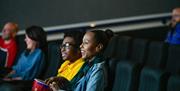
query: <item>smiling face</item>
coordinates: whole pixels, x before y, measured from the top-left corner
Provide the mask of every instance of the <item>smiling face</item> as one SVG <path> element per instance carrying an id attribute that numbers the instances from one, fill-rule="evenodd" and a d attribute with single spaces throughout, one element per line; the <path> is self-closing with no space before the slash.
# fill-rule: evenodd
<path id="1" fill-rule="evenodd" d="M 83 40 L 81 46 L 80 45 L 82 57 L 84 59 L 90 59 L 94 57 L 100 50 L 99 44 L 97 44 L 94 37 L 95 37 L 95 34 L 92 32 L 88 32 L 84 35 Z"/>
<path id="2" fill-rule="evenodd" d="M 26 35 L 25 36 L 25 40 L 27 47 L 26 49 L 28 49 L 32 51 L 36 48 L 37 44 L 37 42 L 33 40 Z"/>
<path id="3" fill-rule="evenodd" d="M 71 61 L 75 59 L 76 56 L 77 58 L 78 54 L 76 50 L 75 52 L 74 44 L 75 46 L 75 42 L 73 38 L 71 37 L 65 37 L 60 47 L 61 48 L 61 52 L 63 60 L 67 60 Z"/>

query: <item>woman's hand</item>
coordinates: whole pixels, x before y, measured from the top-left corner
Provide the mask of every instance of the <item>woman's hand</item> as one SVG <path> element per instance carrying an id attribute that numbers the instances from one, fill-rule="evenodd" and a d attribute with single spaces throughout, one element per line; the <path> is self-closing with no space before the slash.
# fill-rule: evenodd
<path id="1" fill-rule="evenodd" d="M 49 85 L 53 82 L 56 81 L 55 77 L 51 77 L 47 79 L 46 78 L 45 82 L 48 86 Z"/>
<path id="2" fill-rule="evenodd" d="M 22 78 L 20 77 L 14 77 L 16 78 L 12 78 L 12 80 L 22 80 Z"/>
<path id="3" fill-rule="evenodd" d="M 6 77 L 2 79 L 5 81 L 9 81 L 16 80 L 22 80 L 22 78 L 20 77 L 10 78 Z"/>
<path id="4" fill-rule="evenodd" d="M 64 90 L 67 89 L 70 83 L 66 78 L 62 77 L 52 77 L 50 78 L 46 80 L 45 79 L 45 83 L 49 85 L 52 90 L 55 91 L 62 89 Z"/>
<path id="5" fill-rule="evenodd" d="M 5 81 L 12 81 L 12 79 L 10 78 L 6 78 L 6 77 L 2 79 Z"/>
<path id="6" fill-rule="evenodd" d="M 52 82 L 49 86 L 52 90 L 52 91 L 56 91 L 60 90 L 60 89 L 57 83 L 56 82 Z"/>
<path id="7" fill-rule="evenodd" d="M 12 71 L 8 73 L 3 79 L 5 81 L 10 81 L 14 79 L 10 78 L 10 75 L 15 74 L 15 71 Z"/>
<path id="8" fill-rule="evenodd" d="M 10 75 L 15 74 L 15 71 L 13 70 L 7 74 L 4 78 L 8 78 Z"/>

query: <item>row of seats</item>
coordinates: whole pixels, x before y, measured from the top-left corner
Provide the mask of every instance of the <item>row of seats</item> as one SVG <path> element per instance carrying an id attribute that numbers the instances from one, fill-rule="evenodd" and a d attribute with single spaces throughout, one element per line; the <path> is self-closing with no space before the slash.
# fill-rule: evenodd
<path id="1" fill-rule="evenodd" d="M 107 63 L 108 63 L 109 67 L 109 74 L 111 74 L 108 79 L 109 83 L 108 88 L 107 90 L 120 91 L 169 91 L 180 91 L 180 75 L 179 77 L 180 71 L 180 61 L 178 57 L 179 54 L 180 56 L 180 46 L 178 45 L 169 45 L 165 43 L 162 41 L 152 41 L 145 39 L 132 38 L 127 36 L 116 36 L 111 39 L 111 40 L 104 54 L 104 55 L 110 59 Z"/>
<path id="2" fill-rule="evenodd" d="M 106 90 L 109 91 L 113 90 L 114 91 L 167 91 L 180 91 L 179 85 L 180 81 L 180 78 L 178 74 L 180 73 L 180 61 L 178 60 L 178 56 L 180 53 L 180 46 L 174 45 L 169 45 L 161 41 L 150 41 L 146 39 L 133 38 L 126 36 L 114 36 L 111 40 L 104 54 L 106 56 L 105 57 L 109 58 L 108 62 L 108 71 L 111 76 L 108 76 L 108 86 Z M 53 41 L 48 43 L 48 63 L 46 71 L 42 78 L 47 78 L 53 76 L 55 76 L 59 67 L 62 63 L 59 48 L 60 41 Z M 169 74 L 171 73 L 172 75 Z"/>

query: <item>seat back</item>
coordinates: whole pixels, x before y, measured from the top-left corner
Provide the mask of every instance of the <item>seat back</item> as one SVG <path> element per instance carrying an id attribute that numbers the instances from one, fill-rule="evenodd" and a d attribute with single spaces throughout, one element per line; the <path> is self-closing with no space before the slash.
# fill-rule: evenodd
<path id="1" fill-rule="evenodd" d="M 167 90 L 168 91 L 180 91 L 180 76 L 178 75 L 173 75 L 175 76 L 171 76 L 168 81 Z"/>
<path id="2" fill-rule="evenodd" d="M 110 41 L 106 49 L 104 54 L 106 58 L 107 57 L 114 58 L 122 59 L 126 59 L 127 57 L 128 52 L 129 50 L 129 46 L 131 38 L 126 36 L 114 36 Z"/>
<path id="3" fill-rule="evenodd" d="M 137 38 L 138 39 L 134 39 L 132 45 L 130 54 L 129 59 L 134 62 L 144 64 L 145 63 L 145 59 L 147 54 L 148 45 L 149 41 L 145 39 L 141 39 Z"/>
<path id="4" fill-rule="evenodd" d="M 168 51 L 168 57 L 167 61 L 166 70 L 171 73 L 174 74 L 180 73 L 180 58 L 179 60 L 180 52 L 180 45 L 170 45 Z"/>
<path id="5" fill-rule="evenodd" d="M 132 63 L 127 61 L 119 61 L 117 64 L 115 77 L 113 86 L 113 90 L 111 91 L 137 91 L 138 83 L 139 74 L 140 70 L 137 64 L 136 63 Z"/>
<path id="6" fill-rule="evenodd" d="M 104 90 L 107 91 L 112 91 L 112 89 L 114 81 L 115 76 L 116 66 L 119 61 L 120 60 L 118 60 L 114 58 L 110 59 L 107 61 L 108 70 L 107 68 L 108 72 L 108 84 L 106 89 Z"/>
<path id="7" fill-rule="evenodd" d="M 44 76 L 44 78 L 48 78 L 52 76 L 56 76 L 57 74 L 58 69 L 62 63 L 63 61 L 60 55 L 61 55 L 60 52 L 59 43 L 57 43 L 57 40 L 56 42 L 52 42 L 48 43 L 48 61 L 47 70 Z"/>
<path id="8" fill-rule="evenodd" d="M 147 57 L 146 65 L 151 66 L 149 67 L 154 67 L 164 69 L 166 65 L 167 58 L 167 54 L 168 48 L 167 50 L 168 45 L 166 43 L 158 41 L 152 41 L 149 45 Z"/>
<path id="9" fill-rule="evenodd" d="M 143 67 L 143 69 L 140 76 L 140 80 L 139 89 L 138 91 L 166 91 L 165 89 L 166 85 L 167 81 L 166 83 L 168 77 L 165 73 L 165 72 L 159 69 L 153 69 L 145 67 L 144 69 Z"/>

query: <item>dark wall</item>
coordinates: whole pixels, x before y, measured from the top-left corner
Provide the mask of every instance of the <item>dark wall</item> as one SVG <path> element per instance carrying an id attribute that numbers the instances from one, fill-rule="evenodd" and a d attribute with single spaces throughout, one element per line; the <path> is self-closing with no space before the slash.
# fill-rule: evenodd
<path id="1" fill-rule="evenodd" d="M 162 13 L 170 12 L 173 8 L 178 6 L 180 2 L 180 0 L 0 0 L 0 29 L 4 23 L 8 21 L 12 21 L 16 22 L 20 25 L 20 29 L 23 29 L 28 26 L 31 25 L 37 24 L 45 27 L 59 25 L 76 23 L 90 21 L 108 19 L 125 17 L 149 14 Z"/>

